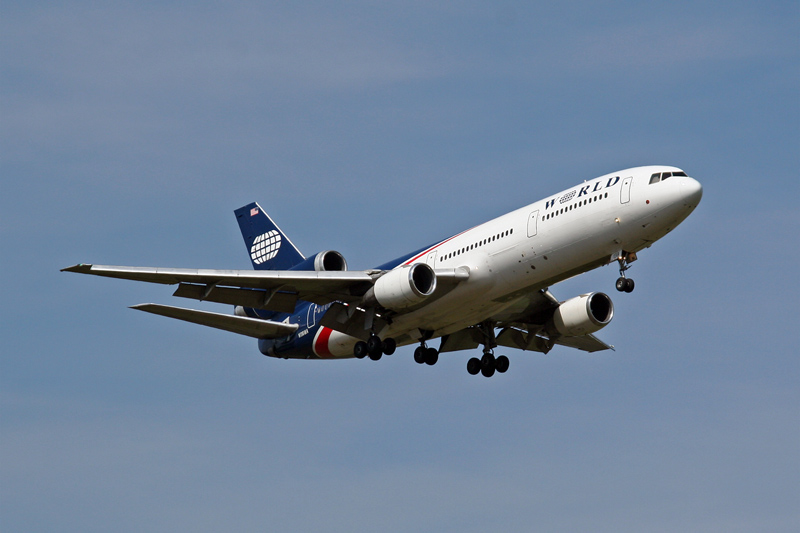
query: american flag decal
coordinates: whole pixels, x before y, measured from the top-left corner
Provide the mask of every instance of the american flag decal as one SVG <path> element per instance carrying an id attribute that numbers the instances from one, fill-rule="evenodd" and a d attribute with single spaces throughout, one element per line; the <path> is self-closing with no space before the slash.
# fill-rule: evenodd
<path id="1" fill-rule="evenodd" d="M 250 216 L 254 216 L 258 214 L 259 212 L 258 208 L 252 208 L 250 211 Z"/>

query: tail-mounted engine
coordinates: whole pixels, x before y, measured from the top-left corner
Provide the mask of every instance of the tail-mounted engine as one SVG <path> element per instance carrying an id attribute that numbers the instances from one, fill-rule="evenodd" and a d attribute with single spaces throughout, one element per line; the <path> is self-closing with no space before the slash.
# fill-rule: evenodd
<path id="1" fill-rule="evenodd" d="M 436 275 L 432 267 L 424 263 L 418 263 L 409 266 L 405 265 L 388 272 L 376 280 L 375 284 L 365 296 L 365 301 L 375 300 L 383 308 L 395 311 L 407 309 L 421 302 L 434 293 L 437 284 Z"/>
<path id="2" fill-rule="evenodd" d="M 347 265 L 346 261 L 341 253 L 329 250 L 317 253 L 316 255 L 309 257 L 299 264 L 291 268 L 291 270 L 312 271 L 347 271 Z"/>
<path id="3" fill-rule="evenodd" d="M 560 304 L 554 314 L 551 325 L 560 335 L 569 337 L 585 335 L 598 331 L 607 325 L 613 317 L 613 303 L 607 295 L 601 292 L 596 292 L 579 296 L 568 300 Z"/>

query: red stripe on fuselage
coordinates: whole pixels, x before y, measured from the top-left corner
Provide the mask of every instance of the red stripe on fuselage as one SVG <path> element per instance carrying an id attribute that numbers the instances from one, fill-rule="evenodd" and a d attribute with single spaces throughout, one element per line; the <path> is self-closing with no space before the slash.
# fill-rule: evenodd
<path id="1" fill-rule="evenodd" d="M 326 327 L 321 327 L 318 335 L 314 343 L 314 351 L 319 358 L 328 358 L 333 357 L 328 345 L 329 339 L 333 330 Z"/>
<path id="2" fill-rule="evenodd" d="M 410 264 L 421 257 L 431 252 L 446 243 L 470 231 L 473 227 L 449 238 L 433 246 L 414 257 L 408 260 L 403 264 L 407 265 Z"/>

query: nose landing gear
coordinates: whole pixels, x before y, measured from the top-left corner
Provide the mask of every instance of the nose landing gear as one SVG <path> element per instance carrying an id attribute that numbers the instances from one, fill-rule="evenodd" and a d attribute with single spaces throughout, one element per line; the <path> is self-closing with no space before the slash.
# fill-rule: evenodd
<path id="1" fill-rule="evenodd" d="M 634 289 L 635 285 L 634 280 L 626 277 L 625 272 L 632 266 L 629 264 L 636 260 L 636 254 L 629 252 L 626 253 L 622 252 L 617 258 L 620 268 L 619 267 L 620 276 L 617 280 L 615 285 L 617 290 L 621 292 L 631 293 Z"/>
<path id="2" fill-rule="evenodd" d="M 625 292 L 629 293 L 633 291 L 635 286 L 634 280 L 630 278 L 626 278 L 624 275 L 617 279 L 615 286 L 617 290 L 621 292 Z"/>

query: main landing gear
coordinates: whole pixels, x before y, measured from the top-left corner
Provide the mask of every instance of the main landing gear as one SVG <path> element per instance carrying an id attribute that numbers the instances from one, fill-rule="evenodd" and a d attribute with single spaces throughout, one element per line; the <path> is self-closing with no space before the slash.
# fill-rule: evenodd
<path id="1" fill-rule="evenodd" d="M 510 362 L 507 356 L 503 355 L 495 357 L 492 351 L 488 349 L 484 349 L 483 356 L 479 359 L 474 357 L 470 359 L 467 364 L 467 369 L 469 374 L 474 375 L 480 373 L 486 377 L 494 376 L 495 372 L 504 373 L 509 369 Z"/>
<path id="2" fill-rule="evenodd" d="M 439 353 L 435 348 L 427 347 L 424 341 L 422 341 L 419 347 L 416 348 L 414 352 L 414 361 L 419 364 L 435 365 L 438 361 Z"/>
<path id="3" fill-rule="evenodd" d="M 396 342 L 393 338 L 389 338 L 382 340 L 376 335 L 371 335 L 367 341 L 358 341 L 354 347 L 354 357 L 361 359 L 367 356 L 374 361 L 381 359 L 382 355 L 392 355 L 396 349 Z"/>
<path id="4" fill-rule="evenodd" d="M 617 290 L 621 292 L 631 293 L 634 289 L 635 285 L 634 280 L 625 276 L 625 272 L 632 266 L 628 263 L 635 261 L 636 257 L 635 254 L 629 253 L 619 254 L 617 260 L 620 266 L 619 273 L 620 271 L 620 276 L 617 280 L 615 285 Z"/>
<path id="5" fill-rule="evenodd" d="M 479 359 L 474 357 L 469 359 L 467 366 L 468 373 L 475 376 L 479 373 L 486 377 L 494 376 L 495 372 L 504 373 L 508 370 L 510 363 L 508 358 L 503 355 L 496 357 L 493 352 L 493 348 L 497 346 L 495 337 L 494 328 L 495 324 L 490 322 L 485 322 L 480 325 L 480 330 L 484 336 L 484 343 L 483 356 Z"/>

